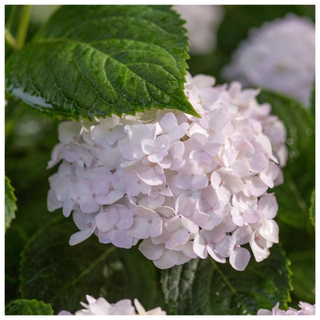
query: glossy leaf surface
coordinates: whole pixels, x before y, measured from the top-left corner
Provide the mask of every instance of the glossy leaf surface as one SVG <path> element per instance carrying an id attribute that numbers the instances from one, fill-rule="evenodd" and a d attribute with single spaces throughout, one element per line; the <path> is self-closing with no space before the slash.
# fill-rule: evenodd
<path id="1" fill-rule="evenodd" d="M 162 283 L 166 301 L 174 314 L 203 315 L 239 315 L 249 314 L 256 315 L 259 308 L 264 308 L 271 309 L 278 301 L 284 307 L 289 299 L 289 290 L 291 289 L 290 278 L 291 271 L 288 268 L 288 263 L 279 247 L 275 246 L 271 251 L 270 255 L 265 261 L 258 263 L 252 258 L 247 268 L 241 272 L 235 270 L 228 264 L 221 264 L 217 263 L 210 258 L 203 260 L 198 259 L 189 262 L 181 266 L 176 266 L 168 270 L 162 271 Z"/>
<path id="2" fill-rule="evenodd" d="M 36 35 L 31 43 L 11 56 L 6 63 L 6 85 L 9 92 L 14 98 L 48 115 L 74 119 L 112 116 L 114 114 L 120 116 L 124 113 L 131 114 L 155 107 L 177 109 L 197 116 L 197 114 L 183 93 L 187 65 L 185 61 L 187 57 L 188 43 L 183 24 L 177 13 L 168 6 L 114 6 L 62 6 Z"/>
<path id="3" fill-rule="evenodd" d="M 72 222 L 62 218 L 42 230 L 29 242 L 22 255 L 20 290 L 23 298 L 34 298 L 50 302 L 56 314 L 62 310 L 67 310 L 73 313 L 81 308 L 80 301 L 85 301 L 85 295 L 89 294 L 95 297 L 104 296 L 111 304 L 125 298 L 133 299 L 137 298 L 146 309 L 151 309 L 158 306 L 157 293 L 158 288 L 156 270 L 152 262 L 148 260 L 134 247 L 129 250 L 119 249 L 111 245 L 100 244 L 95 236 L 76 246 L 70 247 L 68 243 L 70 235 L 77 230 Z"/>

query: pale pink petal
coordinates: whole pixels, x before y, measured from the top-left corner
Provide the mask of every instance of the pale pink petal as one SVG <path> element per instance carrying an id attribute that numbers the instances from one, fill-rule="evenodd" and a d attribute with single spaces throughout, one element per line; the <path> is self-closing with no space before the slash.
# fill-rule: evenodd
<path id="1" fill-rule="evenodd" d="M 94 213 L 98 211 L 100 207 L 100 205 L 96 203 L 96 201 L 91 197 L 83 197 L 83 198 L 79 200 L 80 207 L 83 212 L 86 213 Z"/>
<path id="2" fill-rule="evenodd" d="M 181 223 L 181 218 L 179 216 L 175 216 L 171 218 L 165 222 L 165 226 L 168 231 L 171 232 L 177 230 L 179 227 L 180 229 Z"/>
<path id="3" fill-rule="evenodd" d="M 201 258 L 203 259 L 207 258 L 207 254 L 206 243 L 205 239 L 203 238 L 197 233 L 194 239 L 193 244 L 193 249 L 196 254 Z"/>
<path id="4" fill-rule="evenodd" d="M 163 184 L 164 181 L 162 176 L 154 171 L 153 168 L 151 168 L 147 170 L 142 172 L 138 172 L 137 174 L 140 179 L 147 184 L 151 186 L 154 186 Z"/>
<path id="5" fill-rule="evenodd" d="M 186 244 L 189 239 L 189 232 L 185 229 L 179 229 L 175 231 L 174 236 L 175 239 L 178 245 L 182 245 Z"/>
<path id="6" fill-rule="evenodd" d="M 190 189 L 191 185 L 192 185 L 192 181 L 191 177 L 187 173 L 181 172 L 176 176 L 175 183 L 175 185 L 179 188 L 185 190 Z"/>
<path id="7" fill-rule="evenodd" d="M 201 227 L 205 226 L 208 221 L 210 217 L 208 214 L 199 211 L 195 211 L 193 214 L 192 219 L 195 223 Z"/>
<path id="8" fill-rule="evenodd" d="M 81 231 L 77 232 L 70 237 L 69 244 L 71 246 L 75 245 L 81 242 L 82 242 L 90 237 L 93 233 L 95 229 L 95 225 L 92 225 L 92 227 Z"/>
<path id="9" fill-rule="evenodd" d="M 64 202 L 63 207 L 63 215 L 66 217 L 68 217 L 72 211 L 73 210 L 75 209 L 76 205 L 74 201 L 70 199 L 68 199 Z"/>
<path id="10" fill-rule="evenodd" d="M 156 245 L 151 242 L 150 238 L 143 240 L 139 246 L 139 249 L 145 257 L 151 260 L 156 260 L 160 258 L 163 254 L 164 250 L 164 246 L 162 244 Z"/>
<path id="11" fill-rule="evenodd" d="M 256 172 L 260 172 L 267 168 L 269 164 L 269 161 L 261 151 L 257 152 L 247 159 L 252 171 Z"/>
<path id="12" fill-rule="evenodd" d="M 226 259 L 220 255 L 220 254 L 216 252 L 215 247 L 216 246 L 212 243 L 211 243 L 207 245 L 207 250 L 209 255 L 216 261 L 220 263 L 226 263 Z"/>
<path id="13" fill-rule="evenodd" d="M 230 256 L 230 257 L 229 261 L 233 268 L 239 271 L 243 271 L 245 269 L 249 262 L 250 258 L 250 253 L 247 249 L 243 248 L 240 247 L 233 250 Z"/>
<path id="14" fill-rule="evenodd" d="M 221 176 L 218 171 L 213 171 L 211 175 L 211 178 L 210 179 L 212 187 L 215 189 L 219 187 L 221 182 Z"/>
<path id="15" fill-rule="evenodd" d="M 241 178 L 248 176 L 250 172 L 248 167 L 245 162 L 241 161 L 242 160 L 237 160 L 232 164 L 232 168 L 235 173 Z"/>
<path id="16" fill-rule="evenodd" d="M 225 236 L 223 240 L 215 245 L 215 250 L 216 248 L 217 253 L 223 257 L 229 257 L 230 253 L 233 249 L 236 243 L 235 239 L 231 236 Z"/>
<path id="17" fill-rule="evenodd" d="M 50 212 L 51 212 L 62 207 L 63 205 L 63 203 L 58 200 L 56 194 L 53 189 L 50 189 L 48 193 L 47 200 L 47 207 Z"/>
<path id="18" fill-rule="evenodd" d="M 120 218 L 120 215 L 117 209 L 111 207 L 109 211 L 106 214 L 107 220 L 113 225 L 117 225 L 118 222 Z"/>
<path id="19" fill-rule="evenodd" d="M 178 262 L 179 258 L 179 254 L 180 253 L 169 250 L 164 250 L 164 251 L 162 255 L 159 259 L 155 260 L 153 260 L 154 265 L 160 269 L 167 269 L 173 267 Z"/>
<path id="20" fill-rule="evenodd" d="M 275 196 L 271 194 L 269 194 L 261 197 L 258 203 L 258 210 L 262 213 L 264 214 L 265 218 L 269 219 L 273 219 L 276 215 L 278 210 L 278 206 L 277 201 Z"/>
<path id="21" fill-rule="evenodd" d="M 99 196 L 102 195 L 106 195 L 109 191 L 109 182 L 107 178 L 102 178 L 95 180 L 93 183 L 93 190 L 94 194 Z"/>
<path id="22" fill-rule="evenodd" d="M 249 209 L 243 212 L 243 217 L 245 221 L 251 224 L 253 224 L 259 221 L 260 220 L 260 216 L 259 212 L 253 209 Z"/>
<path id="23" fill-rule="evenodd" d="M 206 188 L 208 185 L 208 178 L 206 174 L 203 174 L 199 175 L 193 176 L 192 180 L 192 184 L 195 189 L 198 190 Z"/>
<path id="24" fill-rule="evenodd" d="M 248 185 L 250 192 L 253 196 L 260 196 L 267 191 L 268 187 L 260 178 L 255 176 L 248 181 L 249 182 Z"/>
<path id="25" fill-rule="evenodd" d="M 171 112 L 166 114 L 165 114 L 159 122 L 159 123 L 163 130 L 164 131 L 170 132 L 172 130 L 176 127 L 177 127 L 177 120 L 173 113 Z"/>
<path id="26" fill-rule="evenodd" d="M 268 187 L 272 188 L 274 187 L 274 183 L 277 178 L 279 175 L 280 169 L 275 163 L 271 162 L 270 162 L 269 166 L 259 174 L 260 177 L 262 181 L 268 185 Z"/>
<path id="27" fill-rule="evenodd" d="M 163 224 L 162 219 L 159 217 L 157 217 L 153 219 L 150 225 L 150 237 L 156 237 L 162 234 L 162 230 Z"/>
<path id="28" fill-rule="evenodd" d="M 149 231 L 150 225 L 147 220 L 141 217 L 135 215 L 134 220 L 132 227 L 128 230 L 127 229 L 127 234 L 132 237 L 139 239 L 145 239 L 149 237 Z"/>
<path id="29" fill-rule="evenodd" d="M 124 206 L 120 208 L 118 208 L 119 215 L 120 217 L 118 222 L 117 223 L 117 227 L 122 230 L 127 230 L 132 226 L 133 222 L 133 212 L 129 210 Z M 119 206 L 121 206 L 120 204 Z"/>
<path id="30" fill-rule="evenodd" d="M 222 108 L 217 108 L 219 109 L 212 110 L 209 114 L 210 118 L 209 123 L 209 129 L 214 131 L 215 132 L 220 132 L 222 129 L 226 124 L 229 119 L 227 112 Z"/>
<path id="31" fill-rule="evenodd" d="M 265 239 L 270 241 L 274 243 L 278 243 L 279 241 L 279 228 L 276 222 L 273 220 L 266 219 L 264 224 L 259 231 L 262 237 L 266 238 Z"/>
<path id="32" fill-rule="evenodd" d="M 239 192 L 243 189 L 244 185 L 242 181 L 239 176 L 232 172 L 225 172 L 224 176 L 223 174 L 222 182 L 225 188 L 229 191 L 231 195 L 235 194 Z"/>
<path id="33" fill-rule="evenodd" d="M 108 216 L 106 212 L 101 212 L 103 213 L 99 213 L 95 218 L 95 221 L 98 229 L 103 232 L 107 232 L 111 230 L 113 227 L 115 225 L 108 220 Z"/>
<path id="34" fill-rule="evenodd" d="M 82 196 L 91 195 L 92 195 L 93 190 L 92 189 L 92 183 L 88 180 L 79 180 L 76 185 L 76 189 L 78 194 L 81 199 Z"/>
<path id="35" fill-rule="evenodd" d="M 236 242 L 236 244 L 241 245 L 248 243 L 251 239 L 253 235 L 253 232 L 250 226 L 244 226 L 234 231 L 233 236 Z"/>
<path id="36" fill-rule="evenodd" d="M 154 153 L 155 150 L 154 141 L 150 139 L 144 139 L 143 141 L 142 139 L 141 146 L 143 151 L 146 155 L 150 155 L 150 154 Z"/>
<path id="37" fill-rule="evenodd" d="M 127 235 L 126 231 L 119 230 L 115 233 L 114 233 L 112 237 L 110 236 L 111 243 L 118 247 L 128 249 L 132 247 L 133 243 L 133 238 L 128 235 Z"/>

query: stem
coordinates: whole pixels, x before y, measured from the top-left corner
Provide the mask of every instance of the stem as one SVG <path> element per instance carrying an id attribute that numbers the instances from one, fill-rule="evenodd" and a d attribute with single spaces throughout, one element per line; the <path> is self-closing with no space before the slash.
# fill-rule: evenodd
<path id="1" fill-rule="evenodd" d="M 31 5 L 24 5 L 22 11 L 22 16 L 20 21 L 19 28 L 17 34 L 16 46 L 15 49 L 17 50 L 21 49 L 24 45 L 27 33 L 30 15 L 31 7 Z"/>
<path id="2" fill-rule="evenodd" d="M 13 49 L 16 49 L 17 44 L 16 40 L 12 35 L 9 29 L 6 28 L 5 31 L 5 40 L 8 45 Z"/>

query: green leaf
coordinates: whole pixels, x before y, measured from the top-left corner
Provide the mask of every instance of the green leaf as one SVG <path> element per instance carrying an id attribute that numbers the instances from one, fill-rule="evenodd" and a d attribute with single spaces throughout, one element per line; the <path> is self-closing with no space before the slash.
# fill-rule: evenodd
<path id="1" fill-rule="evenodd" d="M 291 253 L 288 257 L 291 262 L 291 266 L 290 267 L 293 273 L 292 278 L 292 283 L 294 290 L 292 293 L 292 297 L 299 301 L 305 301 L 314 305 L 315 301 L 315 249 L 304 250 L 297 252 Z"/>
<path id="2" fill-rule="evenodd" d="M 12 301 L 6 305 L 5 310 L 5 314 L 8 315 L 52 315 L 53 311 L 50 304 L 45 304 L 44 302 L 35 300 L 19 299 L 20 300 L 16 300 Z"/>
<path id="3" fill-rule="evenodd" d="M 316 202 L 315 197 L 315 190 L 314 190 L 311 196 L 311 205 L 309 211 L 310 219 L 313 225 L 314 227 L 315 225 L 315 200 Z"/>
<path id="4" fill-rule="evenodd" d="M 315 185 L 315 127 L 314 120 L 311 115 L 302 104 L 295 100 L 267 90 L 263 90 L 257 98 L 260 103 L 270 103 L 272 107 L 272 114 L 276 114 L 285 125 L 287 132 L 288 161 L 286 166 L 283 170 L 284 176 L 284 183 L 273 190 L 276 194 L 279 206 L 278 217 L 286 223 L 296 228 L 306 228 L 308 221 L 308 211 L 310 204 L 310 197 Z"/>
<path id="5" fill-rule="evenodd" d="M 239 272 L 233 269 L 229 264 L 219 264 L 210 258 L 203 260 L 198 259 L 181 266 L 176 266 L 162 272 L 162 284 L 166 302 L 174 314 L 203 315 L 233 315 L 250 314 L 255 315 L 260 308 L 271 309 L 278 301 L 283 308 L 290 299 L 289 292 L 291 288 L 290 279 L 291 272 L 288 267 L 288 262 L 278 245 L 272 248 L 271 253 L 267 260 L 258 263 L 252 258 L 245 271 Z"/>
<path id="6" fill-rule="evenodd" d="M 48 115 L 75 119 L 111 116 L 113 114 L 120 116 L 124 113 L 131 114 L 151 108 L 170 108 L 198 116 L 183 92 L 187 65 L 185 61 L 188 57 L 188 41 L 183 23 L 178 14 L 167 6 L 116 6 L 82 6 L 61 6 L 29 44 L 9 58 L 6 64 L 6 88 L 14 98 Z"/>
<path id="7" fill-rule="evenodd" d="M 14 188 L 11 186 L 9 178 L 5 176 L 5 231 L 10 226 L 11 222 L 15 217 L 15 212 L 17 208 L 16 203 L 17 199 L 14 194 Z"/>
<path id="8" fill-rule="evenodd" d="M 95 297 L 104 296 L 110 303 L 114 303 L 121 299 L 128 298 L 132 300 L 136 297 L 147 310 L 158 306 L 158 281 L 155 266 L 140 253 L 136 246 L 129 250 L 117 248 L 111 245 L 100 244 L 95 234 L 89 239 L 78 245 L 70 247 L 68 243 L 70 235 L 77 231 L 73 221 L 63 218 L 43 229 L 29 242 L 22 254 L 20 291 L 23 298 L 34 298 L 50 302 L 57 313 L 64 309 L 74 313 L 81 308 L 80 301 L 85 301 L 85 295 L 89 294 Z"/>

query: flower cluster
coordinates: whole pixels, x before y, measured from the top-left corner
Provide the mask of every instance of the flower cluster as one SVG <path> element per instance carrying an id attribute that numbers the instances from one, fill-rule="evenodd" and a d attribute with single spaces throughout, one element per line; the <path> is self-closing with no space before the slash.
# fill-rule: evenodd
<path id="1" fill-rule="evenodd" d="M 271 22 L 267 22 L 259 29 L 253 29 L 250 34 L 249 39 L 240 44 L 234 55 L 232 62 L 224 70 L 224 75 L 227 80 L 238 80 L 244 85 L 249 85 L 260 86 L 286 94 L 300 100 L 308 107 L 315 76 L 315 26 L 310 20 L 291 14 L 282 19 L 277 19 Z"/>
<path id="2" fill-rule="evenodd" d="M 202 118 L 198 118 L 178 111 L 154 110 L 153 119 L 145 122 L 137 117 L 128 116 L 98 119 L 93 123 L 88 121 L 61 123 L 59 127 L 59 144 L 54 148 L 48 168 L 62 161 L 57 172 L 49 178 L 51 188 L 48 194 L 48 209 L 52 211 L 59 208 L 63 208 L 63 213 L 67 218 L 73 211 L 73 220 L 80 231 L 71 236 L 69 245 L 74 245 L 95 234 L 101 243 L 111 243 L 117 247 L 129 249 L 143 239 L 138 249 L 159 268 L 163 269 L 182 264 L 198 257 L 204 259 L 209 255 L 218 262 L 225 263 L 227 257 L 234 269 L 244 270 L 250 259 L 250 252 L 243 245 L 249 243 L 256 261 L 261 261 L 269 255 L 269 248 L 278 241 L 278 225 L 273 219 L 277 213 L 278 206 L 274 194 L 267 193 L 268 189 L 282 182 L 282 172 L 280 168 L 286 163 L 285 128 L 276 116 L 270 115 L 270 104 L 259 105 L 255 98 L 259 90 L 242 90 L 239 83 L 214 87 L 214 78 L 199 75 L 193 78 L 188 74 L 185 92 L 190 102 Z"/>
<path id="3" fill-rule="evenodd" d="M 277 303 L 275 307 L 271 310 L 261 309 L 258 311 L 257 315 L 315 315 L 315 306 L 305 302 L 300 302 L 299 304 L 300 310 L 297 310 L 293 308 L 289 307 L 290 308 L 286 311 L 279 309 L 279 303 Z"/>
<path id="4" fill-rule="evenodd" d="M 83 316 L 88 315 L 166 315 L 166 312 L 159 307 L 151 310 L 147 312 L 136 298 L 134 301 L 134 307 L 132 304 L 131 300 L 127 299 L 120 300 L 114 304 L 111 304 L 106 300 L 102 297 L 96 299 L 89 295 L 86 295 L 86 297 L 88 304 L 80 302 L 85 309 L 80 310 L 74 313 L 77 315 Z M 70 312 L 63 310 L 57 315 L 72 315 Z"/>
<path id="5" fill-rule="evenodd" d="M 188 35 L 190 43 L 190 47 L 189 49 L 191 54 L 207 54 L 211 52 L 215 49 L 216 45 L 216 33 L 221 22 L 224 16 L 224 8 L 220 5 L 175 5 L 173 8 L 180 14 L 182 19 L 186 20 L 185 28 L 188 30 Z"/>

